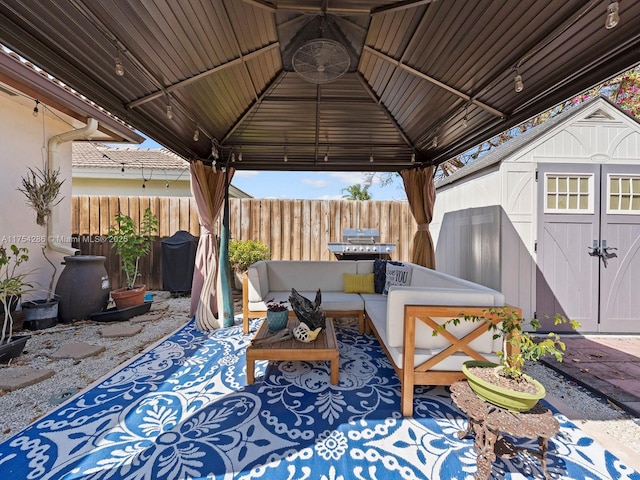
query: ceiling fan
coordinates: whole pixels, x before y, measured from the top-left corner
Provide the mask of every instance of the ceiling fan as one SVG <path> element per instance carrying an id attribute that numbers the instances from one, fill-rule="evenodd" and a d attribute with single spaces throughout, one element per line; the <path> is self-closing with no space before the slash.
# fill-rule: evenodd
<path id="1" fill-rule="evenodd" d="M 305 80 L 311 83 L 318 84 L 327 84 L 335 81 L 347 72 L 350 65 L 350 58 L 347 49 L 341 44 L 333 40 L 322 38 L 318 38 L 306 42 L 299 47 L 292 57 L 292 65 L 295 71 Z"/>

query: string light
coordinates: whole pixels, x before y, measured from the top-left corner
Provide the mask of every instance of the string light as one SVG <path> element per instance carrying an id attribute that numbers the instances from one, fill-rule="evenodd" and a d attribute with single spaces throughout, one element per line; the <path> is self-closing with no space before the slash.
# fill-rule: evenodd
<path id="1" fill-rule="evenodd" d="M 288 162 L 288 157 L 286 153 L 285 154 L 283 160 L 285 163 Z"/>
<path id="2" fill-rule="evenodd" d="M 236 157 L 235 152 L 232 152 L 231 157 L 231 162 L 235 162 L 236 161 Z"/>
<path id="3" fill-rule="evenodd" d="M 167 179 L 165 186 L 165 190 L 168 190 L 170 186 L 169 182 Z"/>
<path id="4" fill-rule="evenodd" d="M 120 58 L 120 51 L 117 45 L 117 41 L 114 41 L 114 45 L 116 49 L 116 55 L 114 59 L 114 71 L 116 75 L 121 77 L 125 75 L 125 71 L 124 67 Z"/>
<path id="5" fill-rule="evenodd" d="M 324 157 L 324 162 L 328 162 L 329 158 L 328 154 L 325 154 Z"/>
<path id="6" fill-rule="evenodd" d="M 619 6 L 617 1 L 611 1 L 607 8 L 607 14 L 605 24 L 606 29 L 611 29 L 615 27 L 619 22 Z"/>
<path id="7" fill-rule="evenodd" d="M 432 148 L 437 148 L 438 146 L 438 138 L 439 137 L 435 136 L 432 142 Z"/>
<path id="8" fill-rule="evenodd" d="M 196 127 L 193 136 L 193 140 L 194 142 L 198 142 L 199 140 L 199 129 L 200 128 Z"/>
<path id="9" fill-rule="evenodd" d="M 468 126 L 468 106 L 469 105 L 465 106 L 465 111 L 464 116 L 462 122 L 462 126 L 463 128 L 467 128 Z"/>
<path id="10" fill-rule="evenodd" d="M 124 176 L 125 170 L 125 165 L 123 162 L 121 165 L 121 175 Z"/>
<path id="11" fill-rule="evenodd" d="M 373 155 L 370 155 L 369 160 L 370 163 L 373 163 L 374 162 L 374 158 Z"/>
<path id="12" fill-rule="evenodd" d="M 412 152 L 411 157 L 411 163 L 415 163 L 416 159 L 416 155 L 415 152 Z"/>
<path id="13" fill-rule="evenodd" d="M 515 92 L 519 93 L 523 91 L 524 87 L 522 76 L 519 74 L 517 69 L 514 70 L 516 74 L 514 78 L 514 86 Z"/>
<path id="14" fill-rule="evenodd" d="M 40 102 L 38 101 L 40 100 L 35 100 L 35 105 L 33 111 L 33 116 L 36 117 L 38 116 L 39 112 L 38 106 Z"/>
<path id="15" fill-rule="evenodd" d="M 172 107 L 170 103 L 167 103 L 166 112 L 167 118 L 171 120 L 172 118 L 173 120 L 173 114 Z"/>
<path id="16" fill-rule="evenodd" d="M 243 158 L 243 156 L 242 152 L 239 152 L 238 159 L 239 162 L 241 162 Z"/>
<path id="17" fill-rule="evenodd" d="M 216 160 L 219 158 L 219 153 L 217 148 L 214 142 L 214 140 L 212 140 L 211 155 L 215 161 Z"/>

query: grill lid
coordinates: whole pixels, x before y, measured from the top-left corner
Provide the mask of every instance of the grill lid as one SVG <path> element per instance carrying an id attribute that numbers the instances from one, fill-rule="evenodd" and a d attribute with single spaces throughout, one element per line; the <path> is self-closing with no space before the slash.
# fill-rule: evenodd
<path id="1" fill-rule="evenodd" d="M 345 243 L 361 245 L 370 245 L 374 244 L 379 243 L 380 238 L 379 229 L 367 228 L 369 229 L 344 229 L 342 235 L 342 241 Z"/>

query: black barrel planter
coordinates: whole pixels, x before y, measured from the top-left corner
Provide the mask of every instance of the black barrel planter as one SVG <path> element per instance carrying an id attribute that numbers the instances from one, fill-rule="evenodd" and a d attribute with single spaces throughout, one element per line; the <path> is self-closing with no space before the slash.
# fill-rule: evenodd
<path id="1" fill-rule="evenodd" d="M 57 282 L 55 293 L 59 301 L 59 320 L 63 323 L 69 323 L 76 320 L 89 319 L 91 314 L 102 310 L 107 307 L 110 291 L 110 285 L 107 272 L 104 264 L 107 257 L 90 255 L 64 256 L 64 263 L 65 267 Z"/>
<path id="2" fill-rule="evenodd" d="M 37 330 L 49 328 L 55 326 L 58 320 L 58 311 L 59 303 L 57 299 L 52 299 L 48 301 L 45 299 L 41 299 L 23 302 L 21 305 L 22 310 L 24 314 L 24 328 L 31 330 Z"/>

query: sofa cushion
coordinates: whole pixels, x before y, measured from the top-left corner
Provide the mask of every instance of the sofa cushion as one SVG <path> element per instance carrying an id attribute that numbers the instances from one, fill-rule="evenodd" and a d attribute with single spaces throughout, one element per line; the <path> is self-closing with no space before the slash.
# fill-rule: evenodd
<path id="1" fill-rule="evenodd" d="M 482 291 L 471 289 L 429 288 L 391 286 L 388 294 L 386 326 L 388 345 L 392 347 L 402 347 L 403 341 L 404 305 L 478 306 L 504 306 L 504 296 L 499 292 L 489 289 Z M 416 348 L 431 349 L 441 349 L 447 347 L 450 343 L 440 335 L 433 336 L 433 330 L 421 322 L 416 323 Z M 473 349 L 481 353 L 495 352 L 501 348 L 499 339 L 494 341 L 492 332 L 489 332 L 470 343 Z M 456 326 L 451 325 L 446 328 L 459 337 L 474 330 L 479 324 L 473 322 L 462 321 Z M 444 323 L 447 319 L 433 319 L 440 323 Z"/>
<path id="2" fill-rule="evenodd" d="M 325 311 L 351 311 L 364 309 L 364 302 L 360 295 L 352 293 L 321 291 L 321 308 Z M 268 301 L 272 299 L 276 303 L 280 301 L 288 301 L 291 291 L 272 291 L 268 292 L 264 300 Z M 266 311 L 266 301 L 260 301 L 258 302 L 249 302 L 248 306 L 250 311 Z M 315 299 L 317 291 L 298 291 L 299 294 L 311 300 Z"/>
<path id="3" fill-rule="evenodd" d="M 354 274 L 344 273 L 343 275 L 345 287 L 344 292 L 347 293 L 375 293 L 374 288 L 374 274 Z"/>
<path id="4" fill-rule="evenodd" d="M 319 288 L 324 293 L 329 291 L 340 292 L 344 291 L 343 273 L 356 274 L 356 261 L 267 261 L 268 291 L 289 291 L 293 287 L 300 291 L 311 291 L 316 292 Z"/>

